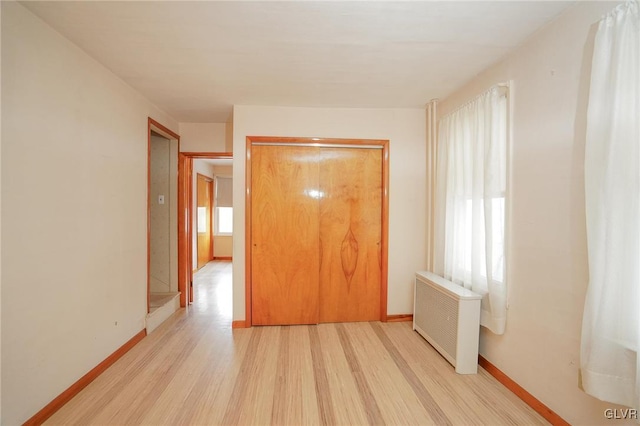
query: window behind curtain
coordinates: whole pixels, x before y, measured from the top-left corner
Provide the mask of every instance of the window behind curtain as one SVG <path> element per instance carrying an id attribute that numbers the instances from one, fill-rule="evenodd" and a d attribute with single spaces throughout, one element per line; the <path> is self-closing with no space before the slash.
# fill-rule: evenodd
<path id="1" fill-rule="evenodd" d="M 585 202 L 589 271 L 589 283 L 586 295 L 582 328 L 581 355 L 581 371 L 582 385 L 585 392 L 602 400 L 640 410 L 640 257 L 640 2 L 634 0 L 618 5 L 599 22 L 594 42 L 585 147 Z"/>
<path id="2" fill-rule="evenodd" d="M 481 324 L 497 334 L 504 334 L 506 321 L 505 237 L 507 134 L 507 88 L 495 86 L 440 120 L 438 142 L 438 176 L 440 192 L 440 201 L 444 206 L 444 272 L 445 278 L 483 295 L 481 318 Z"/>
<path id="3" fill-rule="evenodd" d="M 214 225 L 215 235 L 232 235 L 233 226 L 232 188 L 232 178 L 222 177 L 215 177 L 215 204 Z"/>

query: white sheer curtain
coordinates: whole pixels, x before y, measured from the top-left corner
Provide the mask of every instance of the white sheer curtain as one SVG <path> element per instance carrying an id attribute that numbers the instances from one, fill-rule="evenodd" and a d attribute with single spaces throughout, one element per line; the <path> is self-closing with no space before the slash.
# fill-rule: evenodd
<path id="1" fill-rule="evenodd" d="M 585 187 L 590 280 L 584 310 L 581 350 L 581 372 L 584 391 L 600 399 L 640 409 L 640 368 L 638 353 L 640 325 L 640 31 L 639 2 L 633 1 L 619 6 L 600 22 L 595 41 L 588 113 L 585 164 Z"/>
<path id="2" fill-rule="evenodd" d="M 505 329 L 507 290 L 505 279 L 505 251 L 504 247 L 506 172 L 507 110 L 506 88 L 496 86 L 452 113 L 442 118 L 439 123 L 438 158 L 439 201 L 444 204 L 444 277 L 483 295 L 481 313 L 481 324 L 496 334 L 503 334 Z"/>

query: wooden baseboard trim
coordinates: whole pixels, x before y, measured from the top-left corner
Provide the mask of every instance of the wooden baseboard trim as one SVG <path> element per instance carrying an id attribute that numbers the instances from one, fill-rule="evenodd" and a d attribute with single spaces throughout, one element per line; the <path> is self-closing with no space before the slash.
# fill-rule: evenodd
<path id="1" fill-rule="evenodd" d="M 412 321 L 413 319 L 413 315 L 411 314 L 399 314 L 397 315 L 388 315 L 386 321 L 389 322 L 399 322 Z"/>
<path id="2" fill-rule="evenodd" d="M 556 426 L 570 426 L 570 424 L 563 419 L 556 413 L 528 392 L 498 368 L 482 356 L 479 354 L 478 361 L 479 365 L 485 369 L 486 371 L 517 396 L 524 402 L 553 425 Z"/>
<path id="3" fill-rule="evenodd" d="M 146 329 L 143 329 L 99 364 L 82 377 L 63 392 L 23 424 L 23 426 L 31 426 L 40 425 L 44 422 L 94 380 L 103 372 L 120 358 L 147 335 Z"/>
<path id="4" fill-rule="evenodd" d="M 232 322 L 232 329 L 241 328 L 248 328 L 246 322 L 246 320 L 237 320 Z"/>
<path id="5" fill-rule="evenodd" d="M 230 256 L 217 256 L 212 259 L 214 260 L 225 260 L 232 261 L 232 257 Z"/>

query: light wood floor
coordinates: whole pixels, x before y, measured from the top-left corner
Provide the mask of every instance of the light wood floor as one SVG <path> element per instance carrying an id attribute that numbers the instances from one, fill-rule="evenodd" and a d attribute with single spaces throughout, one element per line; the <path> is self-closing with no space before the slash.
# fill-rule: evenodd
<path id="1" fill-rule="evenodd" d="M 363 425 L 371 424 L 408 425 L 436 424 L 441 425 L 522 425 L 548 423 L 480 368 L 477 375 L 461 376 L 427 343 L 411 329 L 411 323 L 349 323 L 312 326 L 260 327 L 231 330 L 231 264 L 227 262 L 211 262 L 197 273 L 195 279 L 196 302 L 189 310 L 182 309 L 135 347 L 52 417 L 46 424 L 94 424 L 111 425 L 138 424 L 161 425 L 193 424 L 284 425 L 320 424 Z"/>

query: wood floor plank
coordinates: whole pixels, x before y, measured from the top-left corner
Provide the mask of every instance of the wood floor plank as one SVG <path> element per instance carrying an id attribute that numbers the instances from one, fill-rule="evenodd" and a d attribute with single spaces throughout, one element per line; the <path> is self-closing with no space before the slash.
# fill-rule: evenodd
<path id="1" fill-rule="evenodd" d="M 361 399 L 365 407 L 368 421 L 370 425 L 376 425 L 385 424 L 385 422 L 372 390 L 366 378 L 366 375 L 358 358 L 355 350 L 343 324 L 337 324 L 336 327 L 345 356 L 349 364 L 352 374 L 355 379 Z"/>
<path id="2" fill-rule="evenodd" d="M 443 358 L 420 336 L 411 330 L 409 323 L 401 324 L 397 323 L 390 327 L 386 324 L 380 324 L 380 328 L 384 330 L 386 334 L 426 389 L 430 391 L 434 401 L 444 412 L 453 424 L 476 425 L 483 424 L 479 416 L 475 416 L 473 411 L 469 407 L 465 398 L 463 398 L 455 387 L 459 380 L 465 380 L 463 376 L 453 377 L 455 372 L 452 366 Z"/>
<path id="3" fill-rule="evenodd" d="M 492 424 L 501 424 L 490 407 L 478 406 L 473 406 L 475 400 L 467 384 L 474 379 L 470 376 L 455 374 L 454 368 L 423 339 L 408 326 L 387 327 L 385 323 L 384 328 L 393 331 L 387 334 L 403 354 L 428 389 L 435 389 L 439 390 L 433 393 L 434 397 L 440 406 L 454 419 L 456 424 L 484 424 L 488 422 Z M 476 420 L 471 414 L 475 414 Z"/>
<path id="4" fill-rule="evenodd" d="M 278 359 L 277 370 L 275 380 L 275 384 L 271 423 L 273 425 L 284 424 L 288 416 L 289 407 L 288 400 L 285 396 L 289 387 L 293 387 L 289 380 L 287 372 L 289 365 L 289 335 L 290 327 L 281 327 L 280 345 L 278 353 Z"/>
<path id="5" fill-rule="evenodd" d="M 154 380 L 140 393 L 130 402 L 136 406 L 135 411 L 114 418 L 114 423 L 133 424 L 141 424 L 143 419 L 146 417 L 152 407 L 158 403 L 162 394 L 177 376 L 183 365 L 180 360 L 189 358 L 198 342 L 198 337 L 193 335 L 193 338 L 186 340 L 180 350 L 176 352 L 175 358 L 169 359 L 159 370 L 154 373 Z M 182 393 L 185 389 L 185 384 L 190 382 L 184 383 L 174 389 Z M 171 401 L 176 399 L 179 395 L 174 394 L 171 398 L 164 398 Z M 158 404 L 158 407 L 165 408 L 172 408 L 165 405 Z M 159 413 L 163 419 L 165 417 L 165 413 Z M 184 379 L 189 377 L 182 376 Z"/>
<path id="6" fill-rule="evenodd" d="M 370 323 L 370 325 L 382 343 L 400 371 L 411 387 L 418 398 L 433 420 L 439 425 L 452 425 L 451 421 L 443 411 L 434 399 L 431 394 L 409 366 L 407 362 L 399 351 L 388 337 L 379 323 Z"/>
<path id="7" fill-rule="evenodd" d="M 291 359 L 296 360 L 290 364 L 288 374 L 299 377 L 300 385 L 298 394 L 298 387 L 291 389 L 287 396 L 292 404 L 296 404 L 296 400 L 300 399 L 302 417 L 300 422 L 286 420 L 284 424 L 301 424 L 314 426 L 322 424 L 317 401 L 318 397 L 312 356 L 309 326 L 297 326 L 292 328 L 290 343 Z"/>
<path id="8" fill-rule="evenodd" d="M 324 369 L 327 379 L 326 385 L 318 385 L 316 389 L 322 398 L 328 398 L 335 421 L 326 424 L 355 425 L 363 425 L 368 424 L 366 409 L 359 392 L 358 387 L 341 344 L 335 324 L 322 324 L 315 327 L 310 327 L 310 332 L 317 329 L 318 339 L 317 344 L 321 350 Z"/>
<path id="9" fill-rule="evenodd" d="M 262 334 L 263 328 L 253 328 L 247 351 L 244 356 L 243 361 L 237 376 L 229 402 L 226 408 L 225 414 L 221 424 L 228 425 L 234 425 L 239 423 L 242 405 L 246 399 L 252 376 L 255 372 L 258 359 L 255 355 L 257 352 Z"/>
<path id="10" fill-rule="evenodd" d="M 156 400 L 153 406 L 139 423 L 156 425 L 165 424 L 188 424 L 192 422 L 194 417 L 199 411 L 211 387 L 219 386 L 219 379 L 225 370 L 229 370 L 233 352 L 232 339 L 229 334 L 219 333 L 203 333 L 197 345 L 188 357 L 180 365 L 180 369 Z"/>
<path id="11" fill-rule="evenodd" d="M 314 374 L 315 382 L 315 389 L 318 409 L 322 425 L 331 425 L 335 424 L 335 415 L 332 404 L 327 375 L 326 366 L 317 327 L 309 327 L 310 346 L 311 350 Z"/>
<path id="12" fill-rule="evenodd" d="M 315 388 L 317 382 L 314 375 L 314 365 L 310 339 L 308 332 L 309 328 L 304 326 L 280 327 L 281 336 L 277 371 L 276 375 L 271 424 L 276 425 L 300 424 L 311 425 L 321 424 Z"/>
<path id="13" fill-rule="evenodd" d="M 255 327 L 263 334 L 255 352 L 248 351 L 248 354 L 252 354 L 256 362 L 252 364 L 252 369 L 246 372 L 249 376 L 248 386 L 244 395 L 239 396 L 240 401 L 236 406 L 233 400 L 228 405 L 234 404 L 240 412 L 237 425 L 265 425 L 270 423 L 272 415 L 276 370 L 277 372 L 277 357 L 279 346 L 279 327 Z"/>
<path id="14" fill-rule="evenodd" d="M 475 375 L 461 375 L 424 340 L 412 330 L 409 322 L 323 324 L 315 326 L 255 327 L 231 330 L 231 262 L 210 262 L 194 275 L 195 301 L 193 306 L 180 310 L 132 349 L 50 418 L 45 424 L 112 425 L 140 424 L 157 425 L 365 425 L 369 424 L 412 425 L 444 424 L 463 425 L 545 425 L 546 421 L 482 369 Z"/>
<path id="15" fill-rule="evenodd" d="M 84 419 L 79 422 L 86 425 L 91 422 L 98 424 L 139 424 L 141 419 L 145 416 L 147 412 L 164 388 L 171 380 L 179 367 L 179 361 L 188 355 L 193 349 L 197 340 L 194 335 L 186 339 L 179 339 L 162 351 L 160 356 L 156 357 L 144 366 L 124 388 L 115 388 L 117 394 L 105 405 L 103 410 L 98 414 L 87 413 Z M 122 410 L 123 406 L 136 407 L 129 410 Z"/>
<path id="16" fill-rule="evenodd" d="M 454 368 L 421 337 L 411 329 L 410 323 L 397 323 L 395 324 L 380 324 L 389 337 L 407 360 L 410 365 L 427 388 L 435 390 L 432 394 L 440 407 L 454 420 L 454 424 L 514 424 L 512 419 L 513 415 L 518 416 L 518 424 L 536 425 L 549 423 L 516 397 L 507 389 L 480 368 L 477 375 L 463 375 L 455 374 Z M 493 396 L 487 397 L 486 393 L 493 387 L 508 392 L 499 396 Z"/>
<path id="17" fill-rule="evenodd" d="M 372 392 L 377 402 L 384 420 L 385 424 L 437 424 L 436 420 L 432 418 L 410 386 L 368 323 L 353 323 L 344 325 L 348 339 L 352 344 L 356 355 L 360 361 L 364 376 L 370 384 Z"/>
<path id="18" fill-rule="evenodd" d="M 207 376 L 203 376 L 199 379 L 198 384 L 194 389 L 195 393 L 201 392 L 192 413 L 179 412 L 174 415 L 175 420 L 172 424 L 216 425 L 223 424 L 223 420 L 233 395 L 233 391 L 250 347 L 251 339 L 254 329 L 240 329 L 233 331 L 231 344 L 229 352 L 221 355 L 231 357 L 219 364 Z"/>

